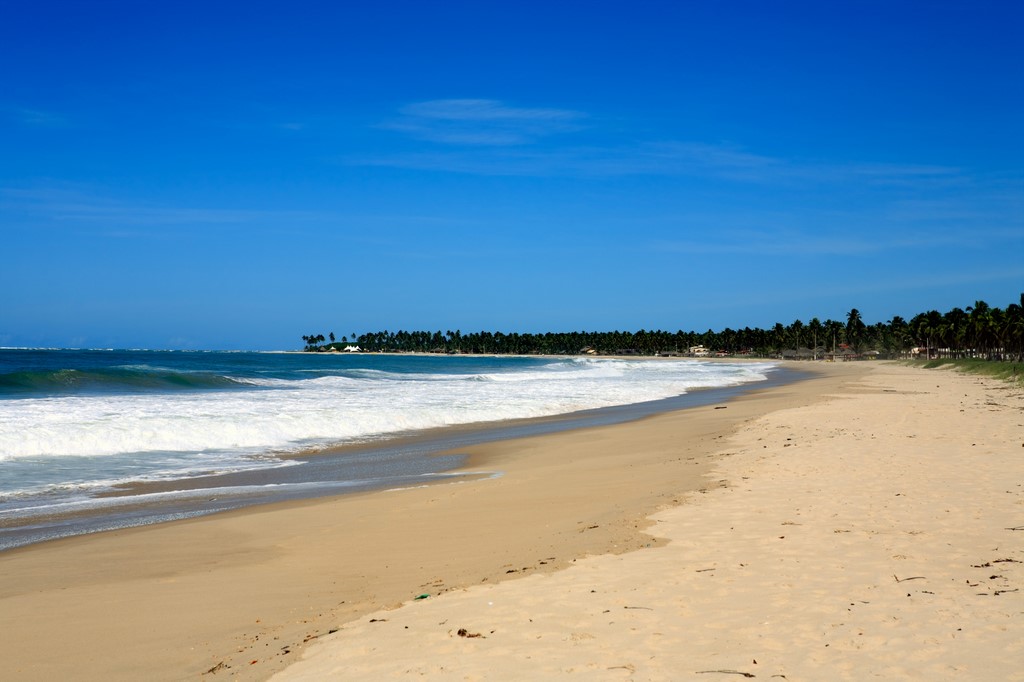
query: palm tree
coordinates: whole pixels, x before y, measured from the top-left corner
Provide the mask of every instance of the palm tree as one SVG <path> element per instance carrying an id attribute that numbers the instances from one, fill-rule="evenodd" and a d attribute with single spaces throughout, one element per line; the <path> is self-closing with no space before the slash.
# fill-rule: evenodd
<path id="1" fill-rule="evenodd" d="M 988 360 L 1004 360 L 1007 352 L 1007 345 L 1004 331 L 1006 327 L 1006 313 L 1000 308 L 994 307 L 990 309 L 988 334 L 990 339 L 989 344 L 990 351 Z"/>
<path id="2" fill-rule="evenodd" d="M 888 324 L 888 332 L 892 342 L 893 347 L 893 351 L 901 357 L 906 350 L 907 345 L 907 341 L 910 335 L 909 325 L 901 316 L 893 316 Z"/>
<path id="3" fill-rule="evenodd" d="M 824 340 L 824 328 L 820 320 L 816 317 L 813 317 L 808 324 L 808 331 L 812 334 L 812 339 L 814 358 L 816 361 L 818 351 L 819 339 Z"/>
<path id="4" fill-rule="evenodd" d="M 786 349 L 811 344 L 816 348 L 832 344 L 834 350 L 843 340 L 859 351 L 869 347 L 885 350 L 891 355 L 900 355 L 912 344 L 925 347 L 929 355 L 955 356 L 985 354 L 991 359 L 1024 359 L 1024 293 L 1019 301 L 1001 309 L 979 300 L 965 310 L 956 307 L 944 314 L 934 310 L 916 315 L 908 321 L 896 315 L 887 323 L 865 324 L 859 310 L 854 308 L 846 315 L 846 322 L 813 318 L 806 326 L 798 319 L 788 326 L 776 323 L 773 327 L 711 330 L 705 332 L 649 330 L 641 329 L 636 332 L 569 332 L 532 334 L 481 331 L 464 335 L 458 330 L 445 332 L 401 331 L 368 332 L 358 337 L 354 332 L 350 339 L 367 350 L 388 352 L 420 350 L 458 352 L 534 353 L 538 352 L 577 353 L 581 347 L 590 347 L 603 352 L 630 349 L 645 353 L 686 348 L 699 344 L 713 349 L 730 351 L 752 349 L 762 356 L 780 352 Z M 322 333 L 301 336 L 307 351 L 324 350 Z M 332 345 L 337 341 L 332 331 L 329 336 Z M 349 343 L 349 337 L 342 337 L 342 343 Z"/>
<path id="5" fill-rule="evenodd" d="M 797 319 L 790 325 L 792 332 L 794 349 L 799 350 L 801 333 L 804 329 L 804 325 L 801 320 Z"/>
<path id="6" fill-rule="evenodd" d="M 974 351 L 981 351 L 987 354 L 991 347 L 992 312 L 989 305 L 985 301 L 977 300 L 974 305 L 967 308 L 970 318 L 969 327 L 972 344 Z"/>
<path id="7" fill-rule="evenodd" d="M 772 330 L 773 340 L 773 345 L 776 353 L 781 354 L 782 349 L 786 348 L 786 332 L 785 328 L 781 323 L 777 322 Z"/>
<path id="8" fill-rule="evenodd" d="M 1004 316 L 1002 338 L 1004 348 L 1012 358 L 1012 349 L 1016 349 L 1016 356 L 1018 361 L 1024 361 L 1024 292 L 1020 296 L 1020 304 L 1014 303 L 1007 306 Z"/>
<path id="9" fill-rule="evenodd" d="M 855 351 L 859 351 L 863 334 L 866 326 L 862 319 L 861 314 L 856 308 L 852 308 L 847 315 L 846 333 L 847 337 L 847 341 Z"/>
<path id="10" fill-rule="evenodd" d="M 837 346 L 840 341 L 840 336 L 844 331 L 844 325 L 839 321 L 828 319 L 823 324 L 825 335 L 825 341 L 831 340 L 832 350 L 833 354 L 835 354 Z"/>
<path id="11" fill-rule="evenodd" d="M 968 334 L 969 319 L 967 313 L 959 308 L 953 308 L 943 316 L 943 339 L 946 345 L 950 350 L 951 357 L 959 357 L 964 351 Z"/>
<path id="12" fill-rule="evenodd" d="M 922 313 L 914 317 L 911 322 L 911 327 L 914 333 L 918 345 L 924 345 L 926 349 L 926 357 L 930 358 L 935 347 L 935 343 L 944 331 L 943 315 L 934 309 L 926 313 Z"/>
<path id="13" fill-rule="evenodd" d="M 323 342 L 326 338 L 321 334 L 311 334 L 309 335 L 305 335 L 301 337 L 306 344 L 305 350 L 310 351 L 318 348 L 318 344 Z"/>

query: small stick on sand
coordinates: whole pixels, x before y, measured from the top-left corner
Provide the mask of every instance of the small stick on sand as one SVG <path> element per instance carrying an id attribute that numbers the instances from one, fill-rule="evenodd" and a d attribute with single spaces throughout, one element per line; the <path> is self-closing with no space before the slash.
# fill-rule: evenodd
<path id="1" fill-rule="evenodd" d="M 909 577 L 901 579 L 894 574 L 893 576 L 897 583 L 918 579 L 925 579 L 925 576 L 917 576 Z"/>

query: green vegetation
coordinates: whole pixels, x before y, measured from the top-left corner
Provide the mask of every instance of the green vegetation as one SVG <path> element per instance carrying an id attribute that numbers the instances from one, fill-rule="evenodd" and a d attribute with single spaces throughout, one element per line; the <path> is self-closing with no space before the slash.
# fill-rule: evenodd
<path id="1" fill-rule="evenodd" d="M 965 309 L 955 308 L 943 314 L 934 310 L 915 315 L 909 322 L 899 315 L 884 323 L 866 324 L 856 307 L 846 315 L 846 321 L 810 319 L 806 324 L 799 319 L 786 326 L 780 322 L 768 329 L 746 327 L 719 331 L 694 332 L 654 330 L 525 334 L 481 331 L 463 334 L 460 330 L 373 332 L 336 341 L 332 332 L 328 344 L 323 334 L 302 336 L 306 352 L 343 351 L 351 344 L 366 352 L 398 352 L 504 354 L 685 354 L 695 347 L 702 347 L 714 355 L 816 359 L 894 358 L 1002 360 L 1024 362 L 1024 293 L 1018 302 L 1001 309 L 979 300 Z"/>
<path id="2" fill-rule="evenodd" d="M 1024 363 L 1018 358 L 1012 361 L 1004 362 L 993 362 L 983 359 L 953 359 L 945 358 L 925 361 L 911 361 L 910 364 L 928 369 L 945 368 L 950 368 L 967 373 L 981 375 L 1016 383 L 1024 386 Z"/>
<path id="3" fill-rule="evenodd" d="M 315 334 L 311 335 L 305 335 L 300 338 L 306 343 L 305 350 L 308 351 L 314 351 L 326 349 L 326 347 L 322 345 L 326 338 L 321 334 Z M 331 339 L 333 344 L 334 337 L 333 333 L 331 333 Z"/>

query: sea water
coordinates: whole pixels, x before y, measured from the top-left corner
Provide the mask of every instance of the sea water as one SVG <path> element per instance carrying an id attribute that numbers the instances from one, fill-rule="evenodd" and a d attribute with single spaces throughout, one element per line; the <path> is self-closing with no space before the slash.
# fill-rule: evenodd
<path id="1" fill-rule="evenodd" d="M 361 443 L 385 442 L 396 435 L 449 426 L 550 416 L 658 400 L 702 389 L 763 381 L 773 369 L 772 363 L 629 360 L 582 357 L 428 356 L 373 354 L 0 349 L 0 549 L 25 542 L 2 538 L 5 527 L 24 526 L 26 518 L 106 507 L 112 510 L 138 501 L 102 496 L 127 484 L 182 480 L 310 465 L 315 458 L 293 456 Z M 342 486 L 390 477 L 407 484 L 411 476 L 430 474 L 418 453 L 403 453 L 400 466 L 356 458 L 333 484 Z M 178 505 L 149 520 L 173 518 L 190 513 Z M 292 486 L 315 486 L 317 475 L 290 478 Z M 71 532 L 48 531 L 33 540 Z M 119 519 L 109 527 L 135 524 Z"/>

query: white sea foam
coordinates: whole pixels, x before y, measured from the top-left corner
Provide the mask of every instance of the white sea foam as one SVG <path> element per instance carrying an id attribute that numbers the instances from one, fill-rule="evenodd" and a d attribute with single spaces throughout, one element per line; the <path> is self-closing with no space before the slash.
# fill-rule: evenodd
<path id="1" fill-rule="evenodd" d="M 302 381 L 251 379 L 262 390 L 151 395 L 71 396 L 0 402 L 0 460 L 77 456 L 97 457 L 131 453 L 187 453 L 293 449 L 447 425 L 541 416 L 653 400 L 681 394 L 695 388 L 722 386 L 762 380 L 769 364 L 585 360 L 557 364 L 549 368 L 518 372 L 469 375 L 447 374 L 405 375 L 364 369 L 362 378 L 328 376 Z"/>
<path id="2" fill-rule="evenodd" d="M 305 379 L 234 377 L 236 386 L 251 384 L 249 389 L 68 395 L 0 400 L 0 512 L 31 497 L 33 505 L 87 498 L 92 492 L 128 481 L 157 480 L 285 465 L 275 454 L 335 444 L 376 440 L 398 433 L 454 425 L 546 416 L 660 399 L 680 395 L 697 388 L 726 386 L 763 380 L 772 363 L 710 363 L 686 361 L 571 359 L 505 366 L 483 363 L 481 373 L 469 373 L 457 359 L 432 361 L 431 372 L 328 366 Z M 299 367 L 294 376 L 307 376 Z"/>

